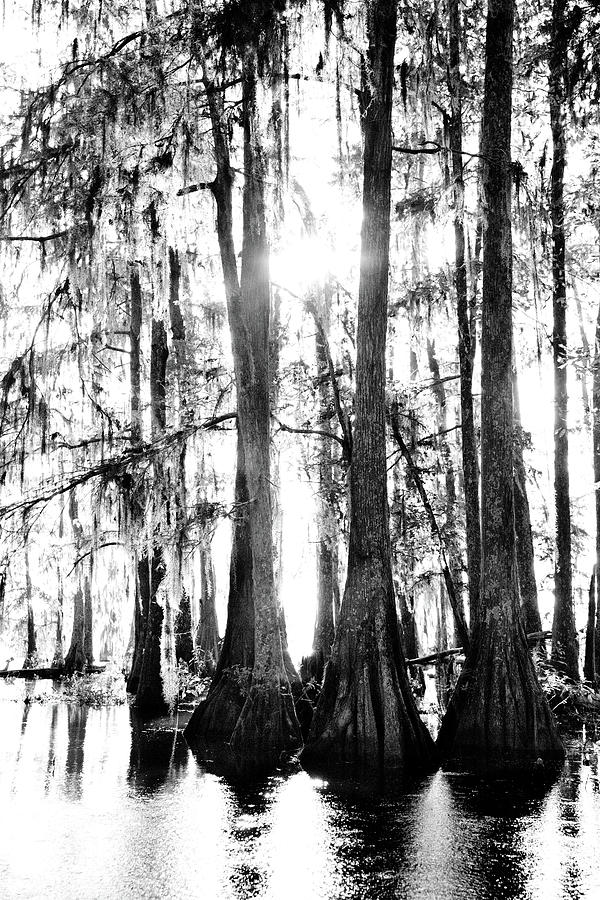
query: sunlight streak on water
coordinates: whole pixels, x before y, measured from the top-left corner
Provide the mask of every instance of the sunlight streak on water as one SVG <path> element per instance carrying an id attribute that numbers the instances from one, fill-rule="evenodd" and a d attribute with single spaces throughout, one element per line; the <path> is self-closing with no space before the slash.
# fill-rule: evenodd
<path id="1" fill-rule="evenodd" d="M 600 827 L 600 796 L 596 777 L 576 746 L 560 779 L 547 794 L 518 791 L 509 785 L 479 786 L 463 776 L 439 773 L 401 788 L 314 779 L 304 772 L 275 776 L 258 785 L 239 786 L 206 771 L 170 731 L 148 733 L 131 718 L 129 708 L 89 709 L 60 702 L 32 703 L 0 701 L 0 897 L 15 898 L 204 898 L 208 900 L 304 898 L 397 898 L 447 900 L 596 898 L 600 896 L 597 850 Z"/>

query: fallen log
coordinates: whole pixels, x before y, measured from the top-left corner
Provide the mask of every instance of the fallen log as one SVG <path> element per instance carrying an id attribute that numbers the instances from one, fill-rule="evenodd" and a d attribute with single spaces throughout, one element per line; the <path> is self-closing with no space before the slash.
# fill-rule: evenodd
<path id="1" fill-rule="evenodd" d="M 406 660 L 407 665 L 427 665 L 442 662 L 446 659 L 452 656 L 460 655 L 464 653 L 463 647 L 456 647 L 433 653 L 420 657 Z M 527 639 L 528 643 L 533 645 L 542 640 L 551 639 L 552 631 L 540 631 L 528 634 Z"/>
<path id="2" fill-rule="evenodd" d="M 463 654 L 463 647 L 457 647 L 434 653 L 421 657 L 406 660 L 408 665 L 426 665 L 441 662 L 452 656 Z"/>
<path id="3" fill-rule="evenodd" d="M 48 667 L 44 668 L 39 668 L 11 669 L 0 670 L 0 678 L 20 678 L 33 680 L 34 678 L 43 679 L 57 680 L 66 675 L 64 667 Z M 105 671 L 106 666 L 98 666 L 94 665 L 86 668 L 85 674 L 99 674 Z"/>

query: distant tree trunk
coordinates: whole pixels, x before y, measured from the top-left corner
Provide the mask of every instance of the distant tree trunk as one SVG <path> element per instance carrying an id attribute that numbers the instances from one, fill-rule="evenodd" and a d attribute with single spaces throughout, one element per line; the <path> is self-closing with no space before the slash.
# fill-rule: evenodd
<path id="1" fill-rule="evenodd" d="M 588 614 L 586 632 L 584 674 L 584 678 L 593 684 L 596 682 L 596 649 L 595 645 L 596 637 L 595 633 L 596 617 L 596 571 L 594 568 L 590 581 L 588 600 Z"/>
<path id="2" fill-rule="evenodd" d="M 134 649 L 130 673 L 127 682 L 127 692 L 135 694 L 138 688 L 145 642 L 146 628 L 149 613 L 150 593 L 150 587 L 148 563 L 148 558 L 145 553 L 139 560 L 136 553 L 135 558 L 134 618 L 133 622 L 134 630 Z"/>
<path id="3" fill-rule="evenodd" d="M 27 616 L 27 635 L 26 654 L 23 668 L 32 668 L 36 667 L 38 663 L 37 646 L 37 640 L 34 617 L 33 606 L 28 543 L 30 538 L 27 535 L 25 546 L 25 568 L 26 590 Z"/>
<path id="4" fill-rule="evenodd" d="M 136 709 L 144 715 L 160 715 L 168 710 L 163 694 L 161 671 L 161 644 L 164 616 L 164 609 L 158 598 L 158 592 L 165 575 L 162 547 L 158 543 L 157 527 L 165 500 L 165 473 L 160 462 L 154 461 L 154 488 L 155 509 L 152 517 L 153 545 L 150 551 L 149 568 L 149 583 L 150 587 L 148 613 L 145 625 L 145 640 L 136 695 Z M 153 318 L 151 333 L 150 387 L 152 437 L 154 441 L 164 435 L 166 425 L 166 371 L 168 352 L 166 328 L 162 321 Z"/>
<path id="5" fill-rule="evenodd" d="M 513 493 L 512 313 L 511 159 L 510 154 L 514 0 L 489 0 L 487 17 L 485 82 L 482 133 L 483 187 L 487 219 L 484 243 L 482 329 L 482 557 L 481 612 L 466 663 L 441 726 L 437 744 L 444 760 L 452 766 L 478 771 L 505 771 L 530 769 L 539 757 L 544 761 L 562 756 L 563 750 L 550 710 L 539 686 L 527 644 L 520 611 L 516 568 Z"/>
<path id="6" fill-rule="evenodd" d="M 441 378 L 439 364 L 436 354 L 434 341 L 427 339 L 428 362 L 433 381 L 433 391 L 438 404 L 437 425 L 439 436 L 440 455 L 445 479 L 445 496 L 446 518 L 443 530 L 444 541 L 448 549 L 448 558 L 455 594 L 455 604 L 459 612 L 458 619 L 453 630 L 459 635 L 464 622 L 462 587 L 462 559 L 456 531 L 456 490 L 454 464 L 446 435 L 448 427 L 447 404 L 445 385 Z M 449 599 L 442 588 L 439 601 L 446 605 Z M 448 633 L 445 609 L 442 618 L 447 641 Z M 447 647 L 438 645 L 440 651 Z"/>
<path id="7" fill-rule="evenodd" d="M 362 96 L 364 148 L 363 213 L 357 330 L 355 425 L 350 477 L 351 487 L 350 539 L 347 580 L 335 640 L 303 759 L 322 768 L 342 762 L 385 768 L 425 769 L 433 765 L 434 747 L 417 711 L 407 677 L 405 660 L 400 643 L 392 574 L 387 491 L 385 400 L 385 345 L 386 341 L 390 223 L 391 119 L 397 6 L 395 0 L 376 0 L 367 4 L 368 61 L 365 67 L 371 79 Z"/>
<path id="8" fill-rule="evenodd" d="M 517 564 L 522 613 L 526 634 L 542 632 L 542 625 L 538 602 L 537 585 L 535 574 L 535 559 L 527 487 L 527 479 L 523 455 L 523 430 L 521 421 L 517 367 L 513 365 L 513 394 L 515 439 L 514 440 L 514 506 Z M 542 640 L 538 646 L 545 656 L 545 645 Z"/>
<path id="9" fill-rule="evenodd" d="M 243 57 L 242 92 L 242 113 L 244 128 L 244 183 L 243 206 L 244 218 L 241 283 L 241 294 L 230 321 L 238 403 L 238 423 L 244 448 L 247 483 L 250 497 L 249 514 L 255 630 L 254 661 L 250 690 L 231 738 L 231 747 L 242 767 L 268 768 L 277 762 L 283 752 L 299 746 L 301 739 L 285 665 L 280 626 L 280 611 L 274 580 L 270 473 L 269 334 L 270 299 L 269 260 L 265 215 L 265 171 L 257 102 L 257 54 L 254 47 L 245 47 Z"/>
<path id="10" fill-rule="evenodd" d="M 470 316 L 465 255 L 464 188 L 462 145 L 462 80 L 460 70 L 462 33 L 459 0 L 449 0 L 448 10 L 449 22 L 449 86 L 451 102 L 451 111 L 449 135 L 452 164 L 454 216 L 455 257 L 454 278 L 456 295 L 459 342 L 460 391 L 462 434 L 462 458 L 465 504 L 467 565 L 469 592 L 470 630 L 474 630 L 478 614 L 481 571 L 481 546 L 478 451 L 474 415 L 472 388 L 475 340 L 473 332 L 474 326 Z"/>
<path id="11" fill-rule="evenodd" d="M 59 568 L 58 575 L 57 604 L 57 616 L 55 636 L 55 645 L 52 663 L 52 667 L 64 667 L 63 628 L 63 606 L 64 600 L 62 576 Z"/>
<path id="12" fill-rule="evenodd" d="M 233 525 L 229 591 L 226 630 L 217 667 L 206 699 L 195 710 L 185 731 L 186 738 L 192 746 L 200 746 L 203 742 L 228 744 L 248 694 L 254 659 L 254 609 L 252 591 L 252 558 L 248 509 L 249 501 L 243 440 L 238 422 Z M 240 288 L 233 234 L 232 173 L 230 161 L 227 125 L 224 114 L 223 96 L 218 86 L 204 74 L 211 120 L 217 170 L 212 189 L 217 207 L 217 230 L 228 312 L 230 323 L 240 302 Z"/>
<path id="13" fill-rule="evenodd" d="M 564 81 L 567 67 L 565 14 L 566 0 L 552 0 L 552 34 L 550 58 L 549 92 L 553 150 L 553 159 L 551 175 L 552 264 L 553 280 L 553 339 L 555 416 L 554 423 L 554 474 L 556 525 L 555 598 L 552 643 L 552 660 L 574 679 L 579 679 L 579 653 L 572 594 L 571 525 L 569 486 L 568 442 L 567 333 L 566 321 L 565 232 L 564 175 L 566 158 L 565 85 Z"/>
<path id="14" fill-rule="evenodd" d="M 578 372 L 578 376 L 581 382 L 582 401 L 584 416 L 584 424 L 586 429 L 590 429 L 590 406 L 588 386 L 588 373 L 591 367 L 591 353 L 584 322 L 580 296 L 578 291 L 576 278 L 572 282 L 572 287 L 575 300 L 581 341 L 583 366 Z"/>
<path id="15" fill-rule="evenodd" d="M 327 436 L 318 437 L 318 475 L 316 563 L 317 569 L 317 608 L 311 656 L 302 661 L 302 680 L 315 679 L 319 684 L 322 680 L 324 669 L 330 655 L 335 633 L 336 592 L 338 577 L 337 566 L 338 562 L 337 555 L 338 528 L 333 503 L 334 479 L 333 471 L 332 440 Z M 332 391 L 326 342 L 329 326 L 332 295 L 330 284 L 325 288 L 320 316 L 321 328 L 315 330 L 318 401 L 318 419 L 320 427 L 329 430 L 333 412 Z"/>
<path id="16" fill-rule="evenodd" d="M 596 557 L 595 570 L 596 574 L 595 585 L 596 618 L 595 637 L 595 669 L 597 677 L 600 677 L 600 579 L 599 575 L 600 571 L 600 306 L 599 304 L 595 333 L 595 342 L 593 368 L 592 432 L 593 444 L 594 485 L 595 493 L 595 541 Z"/>
<path id="17" fill-rule="evenodd" d="M 213 671 L 219 659 L 219 639 L 218 624 L 216 612 L 216 599 L 215 574 L 210 544 L 208 543 L 200 549 L 201 586 L 200 613 L 196 635 L 196 647 L 197 653 L 202 659 L 207 670 Z"/>
<path id="18" fill-rule="evenodd" d="M 174 624 L 175 638 L 175 653 L 177 662 L 184 662 L 189 665 L 193 662 L 194 652 L 194 646 L 192 632 L 192 624 L 190 599 L 184 588 L 181 594 L 179 609 L 175 618 Z"/>
<path id="19" fill-rule="evenodd" d="M 130 273 L 130 346 L 129 363 L 130 385 L 131 446 L 141 443 L 142 435 L 141 379 L 141 364 L 140 341 L 142 322 L 143 303 L 138 264 L 133 264 Z M 138 687 L 146 633 L 146 626 L 148 615 L 149 587 L 147 559 L 144 553 L 142 560 L 134 549 L 133 558 L 134 590 L 134 609 L 133 618 L 134 646 L 131 667 L 127 682 L 127 692 L 135 694 Z M 134 529 L 143 516 L 138 499 L 134 497 L 128 497 L 129 513 Z"/>
<path id="20" fill-rule="evenodd" d="M 73 623 L 71 640 L 69 649 L 65 658 L 65 671 L 69 674 L 76 672 L 83 672 L 87 664 L 84 642 L 85 628 L 85 608 L 84 595 L 81 575 L 78 571 L 77 578 L 77 586 L 73 601 Z M 75 489 L 72 489 L 69 495 L 69 515 L 72 526 L 74 540 L 76 559 L 79 558 L 83 541 L 83 529 L 80 522 L 77 498 Z"/>
<path id="21" fill-rule="evenodd" d="M 232 225 L 232 172 L 222 94 L 206 74 L 205 79 L 213 133 L 217 171 L 212 188 L 217 208 L 217 229 L 235 363 L 238 394 L 238 427 L 235 499 L 237 511 L 233 527 L 227 626 L 217 668 L 206 700 L 196 708 L 184 734 L 193 747 L 208 743 L 230 743 L 240 759 L 248 743 L 247 765 L 270 766 L 283 747 L 299 742 L 299 731 L 290 699 L 288 675 L 279 671 L 279 661 L 286 657 L 285 636 L 281 631 L 280 610 L 272 581 L 272 537 L 267 540 L 265 528 L 270 519 L 270 501 L 265 501 L 269 470 L 262 455 L 268 448 L 269 421 L 268 398 L 268 347 L 269 326 L 268 254 L 257 213 L 264 190 L 264 172 L 250 145 L 255 125 L 250 75 L 245 65 L 244 82 L 245 157 L 243 283 L 240 288 Z M 257 703 L 262 675 L 268 684 L 264 693 L 264 723 Z M 261 648 L 261 659 L 255 660 L 255 644 Z M 276 610 L 277 626 L 272 623 L 272 603 Z M 261 603 L 261 616 L 255 615 L 255 602 Z M 260 556 L 254 558 L 257 542 Z M 267 657 L 272 651 L 271 666 Z M 281 684 L 285 693 L 278 692 Z"/>
<path id="22" fill-rule="evenodd" d="M 83 649 L 87 667 L 94 664 L 93 645 L 93 620 L 92 591 L 93 553 L 90 553 L 89 560 L 89 574 L 84 577 L 83 591 L 84 601 L 84 616 Z"/>

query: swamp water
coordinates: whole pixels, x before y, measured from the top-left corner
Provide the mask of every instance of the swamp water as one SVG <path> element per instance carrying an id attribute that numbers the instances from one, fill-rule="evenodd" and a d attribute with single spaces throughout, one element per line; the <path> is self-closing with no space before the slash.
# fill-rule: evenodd
<path id="1" fill-rule="evenodd" d="M 77 898 L 272 898 L 276 900 L 323 898 L 430 898 L 434 900 L 511 900 L 515 898 L 600 898 L 600 791 L 597 756 L 598 746 L 582 738 L 571 742 L 569 757 L 557 782 L 546 792 L 517 791 L 510 784 L 485 785 L 461 776 L 439 772 L 398 789 L 319 780 L 302 771 L 272 777 L 258 785 L 241 787 L 205 770 L 190 753 L 180 733 L 142 731 L 127 706 L 94 709 L 54 699 L 28 703 L 14 698 L 27 692 L 52 691 L 49 686 L 0 685 L 0 899 L 73 900 Z"/>

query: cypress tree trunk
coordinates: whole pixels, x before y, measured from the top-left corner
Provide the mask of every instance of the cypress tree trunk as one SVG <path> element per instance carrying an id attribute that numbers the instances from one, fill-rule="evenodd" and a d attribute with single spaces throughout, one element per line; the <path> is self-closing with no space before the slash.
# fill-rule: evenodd
<path id="1" fill-rule="evenodd" d="M 465 502 L 467 562 L 469 594 L 470 630 L 474 630 L 478 614 L 481 571 L 481 545 L 478 454 L 474 415 L 472 389 L 474 350 L 475 343 L 472 331 L 474 324 L 470 321 L 465 250 L 464 203 L 464 189 L 462 143 L 462 84 L 460 70 L 461 44 L 461 24 L 458 0 L 449 0 L 448 8 L 449 24 L 449 85 L 451 104 L 451 112 L 449 133 L 452 164 L 454 216 L 455 256 L 454 277 L 457 305 L 461 416 L 462 428 L 462 460 Z"/>
<path id="2" fill-rule="evenodd" d="M 511 166 L 510 148 L 512 93 L 512 51 L 514 12 L 514 0 L 490 0 L 487 13 L 485 82 L 482 131 L 483 187 L 487 220 L 484 240 L 482 346 L 482 557 L 481 610 L 473 643 L 438 736 L 438 747 L 446 764 L 476 771 L 501 772 L 531 768 L 539 757 L 544 761 L 562 756 L 563 750 L 550 710 L 539 686 L 527 644 L 519 606 L 515 550 L 513 491 L 512 309 Z"/>
<path id="3" fill-rule="evenodd" d="M 177 662 L 184 662 L 189 665 L 193 662 L 194 654 L 194 646 L 192 632 L 191 606 L 189 597 L 186 591 L 182 590 L 179 609 L 174 621 L 175 641 L 175 652 Z"/>
<path id="4" fill-rule="evenodd" d="M 149 559 L 149 596 L 148 611 L 145 627 L 145 639 L 136 696 L 136 709 L 144 715 L 161 715 L 168 710 L 163 694 L 161 672 L 161 644 L 164 616 L 163 606 L 158 602 L 158 591 L 164 578 L 165 570 L 162 549 L 154 540 Z M 166 328 L 162 321 L 153 318 L 151 336 L 150 384 L 152 438 L 156 440 L 164 434 L 166 426 L 166 371 L 168 352 Z M 165 501 L 165 473 L 159 461 L 154 462 L 154 481 L 155 503 L 160 511 Z M 155 529 L 157 517 L 155 510 L 153 516 Z"/>
<path id="5" fill-rule="evenodd" d="M 25 552 L 26 601 L 27 603 L 27 635 L 26 654 L 23 668 L 32 668 L 36 667 L 38 663 L 37 648 L 37 641 L 32 600 L 32 586 L 30 572 L 28 542 L 30 538 L 26 537 Z"/>
<path id="6" fill-rule="evenodd" d="M 61 573 L 59 569 L 58 576 L 57 609 L 57 616 L 55 638 L 55 645 L 52 663 L 52 667 L 64 667 L 63 630 L 63 604 L 64 600 L 62 578 Z"/>
<path id="7" fill-rule="evenodd" d="M 440 374 L 439 364 L 436 354 L 434 341 L 427 339 L 428 362 L 433 381 L 433 390 L 438 404 L 437 427 L 440 438 L 440 453 L 445 479 L 445 507 L 446 517 L 442 533 L 444 541 L 448 549 L 448 559 L 455 595 L 455 605 L 459 613 L 453 629 L 459 635 L 464 625 L 464 614 L 462 584 L 462 559 L 456 531 L 456 490 L 454 464 L 446 435 L 448 426 L 446 390 Z M 440 596 L 440 603 L 445 606 L 448 601 L 447 593 L 442 589 Z M 445 640 L 449 639 L 445 612 L 444 608 L 443 617 Z M 443 646 L 438 643 L 438 650 L 446 649 L 448 645 Z"/>
<path id="8" fill-rule="evenodd" d="M 83 650 L 86 662 L 86 667 L 92 665 L 94 661 L 93 648 L 93 621 L 92 592 L 91 588 L 92 582 L 93 560 L 93 554 L 90 554 L 90 558 L 89 575 L 85 575 L 83 588 L 84 604 L 83 643 Z"/>
<path id="9" fill-rule="evenodd" d="M 596 608 L 596 571 L 594 568 L 590 581 L 588 600 L 588 614 L 586 632 L 584 672 L 584 678 L 588 681 L 594 684 L 596 680 L 596 666 L 595 662 L 596 652 L 595 642 L 596 642 L 595 628 Z"/>
<path id="10" fill-rule="evenodd" d="M 142 436 L 141 379 L 141 365 L 140 340 L 142 321 L 142 294 L 138 266 L 133 264 L 130 274 L 130 353 L 129 357 L 131 433 L 132 447 L 140 443 Z M 148 563 L 146 555 L 140 560 L 135 550 L 133 556 L 134 584 L 134 616 L 133 620 L 134 640 L 134 647 L 131 668 L 127 682 L 127 692 L 136 694 L 138 687 L 145 640 L 148 613 L 149 595 Z M 131 522 L 134 528 L 141 518 L 142 512 L 136 497 L 127 497 Z"/>
<path id="11" fill-rule="evenodd" d="M 321 436 L 318 440 L 318 476 L 316 564 L 317 568 L 317 608 L 311 655 L 302 661 L 302 680 L 314 678 L 316 682 L 321 683 L 325 666 L 330 656 L 335 630 L 334 616 L 336 603 L 337 574 L 337 524 L 333 502 L 334 478 L 333 469 L 332 442 L 329 437 Z M 319 319 L 323 327 L 315 330 L 316 358 L 318 378 L 318 419 L 320 427 L 329 430 L 332 414 L 331 386 L 328 355 L 326 343 L 330 325 L 330 307 L 332 299 L 331 287 L 328 285 L 323 296 Z"/>
<path id="12" fill-rule="evenodd" d="M 204 743 L 228 743 L 230 739 L 248 694 L 254 659 L 254 609 L 252 591 L 252 559 L 248 512 L 249 497 L 247 484 L 244 447 L 238 422 L 234 502 L 236 509 L 232 529 L 232 546 L 230 564 L 230 579 L 226 630 L 217 667 L 206 699 L 195 710 L 185 731 L 186 740 L 193 746 L 200 746 Z M 240 302 L 240 288 L 233 234 L 232 185 L 233 181 L 223 100 L 218 87 L 205 74 L 205 83 L 211 119 L 217 171 L 212 187 L 217 211 L 217 230 L 230 328 L 235 319 L 235 311 Z"/>
<path id="13" fill-rule="evenodd" d="M 235 500 L 237 510 L 233 525 L 227 624 L 218 664 L 206 700 L 196 708 L 185 731 L 186 740 L 195 748 L 207 743 L 229 744 L 249 698 L 255 659 L 255 634 L 260 634 L 255 620 L 255 593 L 263 578 L 269 579 L 269 564 L 264 562 L 265 555 L 272 554 L 272 536 L 260 549 L 263 572 L 255 574 L 254 546 L 259 537 L 253 532 L 248 452 L 254 452 L 252 463 L 256 466 L 256 455 L 264 451 L 265 427 L 268 435 L 268 397 L 269 383 L 267 370 L 267 426 L 262 408 L 256 447 L 252 445 L 255 435 L 246 436 L 241 423 L 245 414 L 252 429 L 251 412 L 242 408 L 242 396 L 251 408 L 253 396 L 264 404 L 262 380 L 259 392 L 252 384 L 249 335 L 263 329 L 268 288 L 263 275 L 257 279 L 256 290 L 252 290 L 253 273 L 246 269 L 247 283 L 240 287 L 233 236 L 232 195 L 233 174 L 230 163 L 228 136 L 222 94 L 205 71 L 205 82 L 210 113 L 217 171 L 211 187 L 217 207 L 217 230 L 236 371 L 238 398 L 238 425 Z M 276 679 L 271 679 L 272 722 L 266 722 L 261 736 L 261 719 L 246 708 L 246 723 L 254 733 L 249 744 L 248 765 L 269 766 L 279 754 L 276 745 L 286 730 L 294 734 L 290 743 L 299 743 L 297 723 L 286 697 L 273 697 L 273 689 L 282 677 L 277 671 Z M 247 220 L 264 190 L 264 176 L 250 159 L 245 164 L 244 237 L 254 224 Z M 274 632 L 261 649 L 268 656 L 274 642 L 273 668 L 277 668 L 280 652 L 285 664 L 287 653 L 285 634 L 281 632 L 279 603 L 274 592 L 271 597 L 260 597 L 269 608 L 274 597 L 277 610 L 277 638 Z M 246 242 L 242 261 L 268 267 L 267 247 Z M 248 81 L 245 77 L 245 152 L 249 150 L 251 131 L 255 124 L 248 106 Z M 234 750 L 239 748 L 238 763 L 245 748 L 245 735 L 239 729 Z M 261 496 L 260 511 L 265 514 L 265 500 Z M 256 708 L 260 685 L 252 700 Z M 261 486 L 265 470 L 258 473 Z M 262 641 L 264 621 L 259 630 Z"/>
<path id="14" fill-rule="evenodd" d="M 200 613 L 198 625 L 196 632 L 196 649 L 199 656 L 203 659 L 207 671 L 213 671 L 219 659 L 219 636 L 215 600 L 216 596 L 215 583 L 215 574 L 210 544 L 208 543 L 200 549 L 201 588 Z"/>
<path id="15" fill-rule="evenodd" d="M 537 585 L 535 574 L 535 561 L 527 487 L 527 481 L 523 453 L 523 431 L 520 413 L 517 367 L 513 366 L 513 393 L 514 415 L 514 506 L 516 547 L 520 596 L 526 634 L 542 631 L 542 625 L 538 602 Z M 542 640 L 538 646 L 545 656 L 545 644 Z"/>
<path id="16" fill-rule="evenodd" d="M 134 648 L 131 669 L 127 682 L 127 692 L 135 694 L 138 688 L 145 642 L 146 627 L 148 619 L 150 598 L 150 586 L 148 562 L 148 558 L 145 553 L 140 560 L 135 558 L 134 629 Z"/>
<path id="17" fill-rule="evenodd" d="M 579 651 L 573 606 L 571 556 L 571 529 L 568 458 L 568 421 L 567 356 L 565 250 L 564 174 L 566 158 L 565 88 L 566 58 L 565 0 L 553 0 L 549 90 L 553 151 L 551 179 L 552 261 L 553 283 L 553 341 L 555 408 L 554 433 L 554 472 L 556 532 L 555 598 L 552 643 L 552 661 L 573 678 L 579 679 Z"/>
<path id="18" fill-rule="evenodd" d="M 69 649 L 65 658 L 65 670 L 67 674 L 85 671 L 86 661 L 84 642 L 85 624 L 84 596 L 81 575 L 77 574 L 77 586 L 73 601 L 74 608 L 72 634 Z M 76 559 L 80 555 L 83 539 L 83 530 L 79 518 L 77 497 L 74 488 L 69 495 L 69 514 L 72 526 L 75 547 Z"/>
<path id="19" fill-rule="evenodd" d="M 270 421 L 269 334 L 270 300 L 269 260 L 265 215 L 265 169 L 257 104 L 257 54 L 254 46 L 244 48 L 242 83 L 242 113 L 244 128 L 244 171 L 243 216 L 244 220 L 240 303 L 233 304 L 233 317 L 230 321 L 238 403 L 238 424 L 243 441 L 248 492 L 250 496 L 249 513 L 250 541 L 252 557 L 252 591 L 254 603 L 254 663 L 250 690 L 231 738 L 231 748 L 241 766 L 248 768 L 269 768 L 279 760 L 281 753 L 299 746 L 301 739 L 285 665 L 280 626 L 280 612 L 274 577 L 270 472 Z"/>
<path id="20" fill-rule="evenodd" d="M 595 570 L 596 574 L 595 585 L 596 620 L 595 633 L 595 673 L 600 676 L 600 579 L 598 575 L 600 571 L 600 306 L 599 306 L 596 324 L 593 369 L 592 432 L 593 442 L 593 457 L 595 492 L 595 514 L 596 536 L 595 540 L 596 556 Z"/>
<path id="21" fill-rule="evenodd" d="M 351 490 L 350 536 L 347 579 L 335 640 L 303 759 L 324 768 L 345 761 L 363 766 L 425 768 L 433 764 L 434 750 L 431 739 L 418 715 L 407 677 L 405 660 L 400 643 L 392 575 L 386 464 L 385 374 L 390 220 L 391 124 L 396 18 L 396 0 L 378 0 L 367 3 L 368 69 L 371 82 L 363 99 L 364 156 L 363 215 L 357 330 L 357 357 L 354 442 L 350 472 Z"/>

